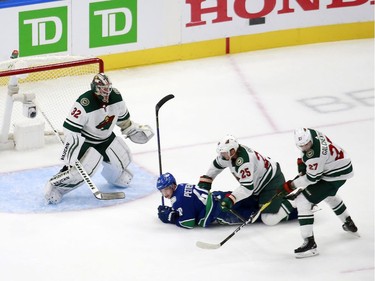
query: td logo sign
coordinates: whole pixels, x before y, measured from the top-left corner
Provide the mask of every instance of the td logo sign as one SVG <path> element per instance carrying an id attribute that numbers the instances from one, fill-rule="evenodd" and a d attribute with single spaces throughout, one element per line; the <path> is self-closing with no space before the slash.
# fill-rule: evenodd
<path id="1" fill-rule="evenodd" d="M 51 8 L 39 10 L 27 11 L 19 13 L 19 46 L 21 56 L 28 56 L 52 53 L 67 51 L 68 25 L 67 21 L 68 17 L 67 7 L 57 7 L 55 8 Z"/>
<path id="2" fill-rule="evenodd" d="M 89 44 L 90 48 L 100 47 L 137 42 L 137 0 L 128 0 L 126 1 L 107 1 L 90 3 L 90 26 L 89 24 L 90 32 L 90 40 Z"/>

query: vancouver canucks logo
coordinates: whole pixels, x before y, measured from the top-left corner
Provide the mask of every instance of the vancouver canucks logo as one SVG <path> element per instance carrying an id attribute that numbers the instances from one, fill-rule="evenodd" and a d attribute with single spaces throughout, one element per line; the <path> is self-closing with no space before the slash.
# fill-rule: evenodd
<path id="1" fill-rule="evenodd" d="M 98 129 L 103 130 L 101 131 L 105 130 L 108 130 L 110 128 L 115 117 L 114 115 L 110 116 L 106 116 L 103 121 L 99 123 L 96 127 Z"/>

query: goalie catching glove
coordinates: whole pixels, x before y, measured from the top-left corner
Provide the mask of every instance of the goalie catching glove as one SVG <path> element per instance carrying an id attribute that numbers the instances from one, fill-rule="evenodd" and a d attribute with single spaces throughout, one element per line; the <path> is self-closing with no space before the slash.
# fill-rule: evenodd
<path id="1" fill-rule="evenodd" d="M 154 133 L 152 129 L 149 125 L 140 125 L 136 123 L 129 120 L 129 121 L 124 124 L 120 125 L 122 134 L 129 138 L 132 142 L 140 144 L 144 144 L 148 142 L 154 135 Z"/>

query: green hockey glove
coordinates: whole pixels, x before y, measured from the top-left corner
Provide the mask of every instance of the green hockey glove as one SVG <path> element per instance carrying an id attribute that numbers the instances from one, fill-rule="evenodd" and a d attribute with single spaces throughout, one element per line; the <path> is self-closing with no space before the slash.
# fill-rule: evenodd
<path id="1" fill-rule="evenodd" d="M 210 177 L 206 175 L 202 175 L 204 176 L 201 176 L 199 181 L 198 186 L 199 187 L 206 190 L 210 191 L 212 185 L 213 179 Z"/>
<path id="2" fill-rule="evenodd" d="M 306 173 L 306 165 L 301 158 L 299 158 L 297 159 L 297 163 L 298 171 L 299 175 L 305 175 Z"/>
<path id="3" fill-rule="evenodd" d="M 231 209 L 235 202 L 235 199 L 233 195 L 229 194 L 221 201 L 221 205 L 220 205 L 222 210 L 225 211 L 229 211 L 229 209 Z"/>

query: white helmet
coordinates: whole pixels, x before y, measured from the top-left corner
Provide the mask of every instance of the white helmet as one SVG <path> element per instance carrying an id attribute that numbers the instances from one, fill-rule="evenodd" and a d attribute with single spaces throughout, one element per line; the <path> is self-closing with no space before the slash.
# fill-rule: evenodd
<path id="1" fill-rule="evenodd" d="M 238 150 L 239 144 L 235 137 L 231 135 L 226 135 L 223 139 L 218 142 L 217 151 L 217 152 L 220 156 L 222 153 L 226 153 L 230 156 L 231 156 L 230 153 L 231 149 L 234 149 L 236 151 Z"/>
<path id="2" fill-rule="evenodd" d="M 295 143 L 297 147 L 301 147 L 312 141 L 310 130 L 306 128 L 299 128 L 294 130 L 294 137 Z"/>

